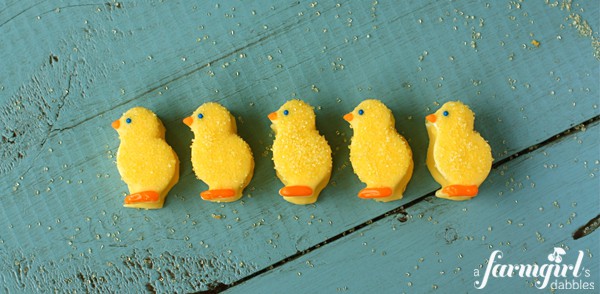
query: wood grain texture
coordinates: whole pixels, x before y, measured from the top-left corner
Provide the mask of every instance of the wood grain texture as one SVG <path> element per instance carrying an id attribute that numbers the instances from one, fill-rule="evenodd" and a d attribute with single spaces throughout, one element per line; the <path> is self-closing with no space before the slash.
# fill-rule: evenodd
<path id="1" fill-rule="evenodd" d="M 590 276 L 575 278 L 569 272 L 568 281 L 593 283 L 598 290 L 600 263 L 596 255 L 600 249 L 600 238 L 598 233 L 576 240 L 569 235 L 596 215 L 600 201 L 597 196 L 598 181 L 595 175 L 600 169 L 597 146 L 600 142 L 600 125 L 596 123 L 586 131 L 573 135 L 495 168 L 489 180 L 493 188 L 482 192 L 476 201 L 455 203 L 429 198 L 410 208 L 404 222 L 401 215 L 392 215 L 320 248 L 269 272 L 230 289 L 227 293 L 269 293 L 295 289 L 303 293 L 345 292 L 366 293 L 373 291 L 385 293 L 450 293 L 475 292 L 475 281 L 482 281 L 492 250 L 502 250 L 502 259 L 496 258 L 494 264 L 556 264 L 547 259 L 557 246 L 567 251 L 562 263 L 575 265 L 579 251 L 584 252 L 583 269 L 589 270 Z M 535 288 L 536 279 L 516 277 L 491 278 L 483 289 L 491 293 L 510 291 L 520 292 L 541 291 Z M 550 278 L 550 284 L 556 280 L 564 283 L 565 278 Z M 480 276 L 474 278 L 474 270 L 480 271 Z M 590 211 L 579 207 L 594 207 Z M 551 284 L 544 288 L 549 292 Z"/>
<path id="2" fill-rule="evenodd" d="M 4 291 L 61 290 L 113 291 L 128 290 L 185 291 L 205 290 L 233 282 L 431 192 L 437 187 L 424 166 L 427 140 L 423 118 L 447 100 L 462 99 L 477 113 L 476 127 L 488 141 L 498 161 L 598 115 L 599 69 L 589 37 L 581 36 L 569 17 L 573 12 L 582 16 L 596 32 L 599 28 L 600 10 L 596 5 L 576 4 L 570 9 L 537 3 L 503 4 L 473 1 L 400 3 L 396 2 L 285 2 L 249 1 L 234 4 L 215 1 L 194 4 L 183 1 L 131 1 L 85 4 L 75 1 L 8 1 L 0 5 L 0 48 L 5 56 L 0 62 L 0 177 L 1 200 L 0 219 L 0 280 Z M 410 142 L 415 158 L 415 174 L 402 201 L 385 204 L 359 200 L 355 194 L 362 186 L 349 167 L 347 147 L 351 132 L 341 116 L 367 97 L 381 98 L 394 112 L 398 129 Z M 161 211 L 140 211 L 121 208 L 125 185 L 121 182 L 113 160 L 119 139 L 109 124 L 129 108 L 138 105 L 154 110 L 166 124 L 168 141 L 181 158 L 181 178 Z M 276 194 L 281 185 L 273 172 L 270 150 L 272 138 L 266 115 L 291 98 L 302 98 L 316 107 L 317 125 L 334 150 L 333 178 L 316 205 L 301 207 L 286 203 Z M 180 121 L 205 101 L 217 101 L 228 107 L 238 119 L 238 132 L 250 144 L 256 158 L 256 173 L 242 201 L 223 205 L 203 202 L 197 194 L 206 187 L 192 174 L 189 150 L 192 133 Z M 482 190 L 497 194 L 492 181 L 484 183 Z M 593 207 L 577 206 L 577 214 L 593 211 Z M 529 44 L 533 38 L 542 42 L 538 48 Z M 432 209 L 434 216 L 443 211 Z"/>

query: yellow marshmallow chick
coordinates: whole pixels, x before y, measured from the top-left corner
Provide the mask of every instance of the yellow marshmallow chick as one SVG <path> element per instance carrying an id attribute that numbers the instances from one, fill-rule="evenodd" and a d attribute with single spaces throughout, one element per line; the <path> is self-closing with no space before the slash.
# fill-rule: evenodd
<path id="1" fill-rule="evenodd" d="M 274 165 L 277 175 L 286 187 L 280 189 L 279 194 L 288 202 L 301 205 L 315 203 L 321 191 L 327 184 L 331 176 L 332 164 L 331 149 L 324 136 L 320 135 L 315 124 L 315 114 L 311 105 L 299 100 L 289 100 L 278 110 L 267 116 L 272 122 L 272 128 L 276 134 L 272 148 Z"/>
<path id="2" fill-rule="evenodd" d="M 478 188 L 490 172 L 493 160 L 490 146 L 479 133 L 474 130 L 474 114 L 468 106 L 458 101 L 445 103 L 436 113 L 426 116 L 426 126 L 430 140 L 427 157 L 427 166 L 434 179 L 443 187 L 436 192 L 436 197 L 459 201 L 471 199 L 478 194 Z"/>
<path id="3" fill-rule="evenodd" d="M 179 161 L 177 155 L 165 140 L 165 129 L 159 118 L 151 111 L 142 107 L 134 107 L 123 114 L 121 118 L 112 123 L 112 127 L 117 130 L 121 142 L 117 152 L 117 166 L 123 181 L 127 184 L 130 195 L 126 196 L 124 202 L 124 207 L 152 209 L 162 208 L 168 192 L 179 180 Z"/>
<path id="4" fill-rule="evenodd" d="M 232 202 L 240 199 L 244 188 L 249 184 L 253 175 L 254 163 L 252 152 L 247 143 L 237 135 L 237 129 L 235 119 L 226 108 L 217 103 L 209 102 L 197 108 L 193 115 L 184 119 L 184 123 L 190 127 L 194 134 L 194 138 L 191 147 L 191 157 L 193 169 L 198 179 L 202 180 L 209 186 L 209 190 L 201 192 L 200 196 L 204 200 L 215 202 Z"/>
<path id="5" fill-rule="evenodd" d="M 392 112 L 379 100 L 370 99 L 362 102 L 350 113 L 345 115 L 344 119 L 349 122 L 351 127 L 354 131 L 350 146 L 350 161 L 355 172 L 358 176 L 367 186 L 358 193 L 358 198 L 369 199 L 385 202 L 401 199 L 413 172 L 414 167 L 411 148 L 408 143 L 395 129 L 395 122 Z"/>

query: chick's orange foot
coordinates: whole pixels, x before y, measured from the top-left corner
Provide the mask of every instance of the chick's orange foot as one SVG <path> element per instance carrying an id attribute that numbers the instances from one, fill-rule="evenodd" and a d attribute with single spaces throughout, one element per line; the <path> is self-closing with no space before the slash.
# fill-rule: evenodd
<path id="1" fill-rule="evenodd" d="M 234 197 L 235 195 L 235 190 L 231 189 L 215 189 L 213 190 L 209 190 L 201 192 L 200 195 L 203 200 L 215 200 Z"/>
<path id="2" fill-rule="evenodd" d="M 287 186 L 282 188 L 281 188 L 279 192 L 281 196 L 290 197 L 299 197 L 310 196 L 313 194 L 313 190 L 311 187 L 305 186 Z"/>
<path id="3" fill-rule="evenodd" d="M 159 199 L 159 193 L 155 191 L 142 191 L 144 192 L 140 192 L 129 195 L 125 197 L 124 204 L 145 203 L 153 202 L 157 202 Z"/>
<path id="4" fill-rule="evenodd" d="M 452 197 L 475 197 L 478 193 L 478 186 L 472 185 L 451 185 L 449 186 L 443 187 L 439 192 L 445 196 Z"/>
<path id="5" fill-rule="evenodd" d="M 358 197 L 364 199 L 382 198 L 391 196 L 393 192 L 391 188 L 387 187 L 382 187 L 384 188 L 367 188 L 363 189 L 358 193 Z"/>

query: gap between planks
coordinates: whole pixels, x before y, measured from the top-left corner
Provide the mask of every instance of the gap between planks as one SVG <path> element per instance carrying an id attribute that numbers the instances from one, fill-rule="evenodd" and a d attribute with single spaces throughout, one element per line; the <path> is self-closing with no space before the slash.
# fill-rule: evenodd
<path id="1" fill-rule="evenodd" d="M 401 222 L 407 221 L 407 214 L 406 209 L 416 205 L 421 202 L 435 195 L 435 190 L 434 190 L 403 205 L 353 227 L 321 242 L 270 265 L 230 284 L 216 283 L 206 291 L 199 291 L 194 293 L 218 293 L 243 283 L 255 277 L 279 267 L 287 263 L 297 259 L 327 244 L 338 240 L 345 236 L 379 221 L 392 215 L 402 215 L 397 218 Z M 559 141 L 579 132 L 585 131 L 588 126 L 600 121 L 600 114 L 590 119 L 574 126 L 539 143 L 519 151 L 505 158 L 494 163 L 491 168 L 496 169 L 501 166 L 522 155 L 528 154 L 541 148 Z M 572 237 L 576 239 L 584 237 L 590 234 L 598 227 L 599 215 L 589 221 L 584 225 L 573 232 Z"/>

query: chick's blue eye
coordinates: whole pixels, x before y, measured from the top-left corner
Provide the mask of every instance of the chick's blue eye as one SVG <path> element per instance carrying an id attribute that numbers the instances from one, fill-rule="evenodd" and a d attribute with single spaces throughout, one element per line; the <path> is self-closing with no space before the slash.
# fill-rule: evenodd
<path id="1" fill-rule="evenodd" d="M 126 121 L 126 123 L 130 124 L 132 121 L 132 119 L 131 118 L 127 118 Z"/>
<path id="2" fill-rule="evenodd" d="M 283 113 L 284 115 L 288 115 L 289 113 L 289 111 L 288 110 L 284 110 Z"/>
<path id="3" fill-rule="evenodd" d="M 197 117 L 200 119 L 202 119 L 203 118 L 203 114 L 201 113 L 199 113 Z"/>
<path id="4" fill-rule="evenodd" d="M 443 114 L 444 116 L 448 116 L 449 114 L 449 112 L 448 111 L 444 111 Z"/>
<path id="5" fill-rule="evenodd" d="M 364 111 L 365 110 L 362 109 L 358 110 L 358 114 L 361 115 L 365 114 L 364 113 Z"/>

